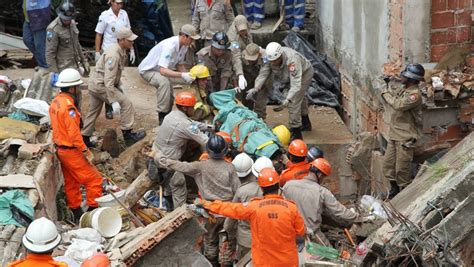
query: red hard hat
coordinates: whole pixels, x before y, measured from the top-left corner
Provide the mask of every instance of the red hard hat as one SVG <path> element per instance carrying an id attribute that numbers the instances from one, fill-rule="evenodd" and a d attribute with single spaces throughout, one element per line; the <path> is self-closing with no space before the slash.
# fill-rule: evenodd
<path id="1" fill-rule="evenodd" d="M 276 184 L 279 183 L 280 179 L 280 177 L 276 171 L 272 168 L 263 168 L 260 172 L 258 178 L 258 183 L 260 187 L 268 187 Z"/>
<path id="2" fill-rule="evenodd" d="M 222 131 L 220 131 L 215 134 L 218 135 L 224 138 L 224 139 L 227 143 L 231 143 L 232 142 L 232 138 L 231 138 L 230 134 L 227 134 L 229 133 Z"/>
<path id="3" fill-rule="evenodd" d="M 302 157 L 306 157 L 307 155 L 308 149 L 306 144 L 300 139 L 294 139 L 290 144 L 288 150 L 290 154 L 295 156 Z"/>
<path id="4" fill-rule="evenodd" d="M 324 175 L 329 176 L 331 172 L 332 169 L 330 163 L 324 158 L 319 158 L 317 159 L 316 159 L 312 162 L 309 164 L 311 165 L 310 170 L 313 168 L 315 168 L 324 174 Z"/>
<path id="5" fill-rule="evenodd" d="M 194 107 L 197 101 L 196 97 L 190 92 L 180 92 L 176 97 L 175 104 L 177 105 L 190 107 Z"/>
<path id="6" fill-rule="evenodd" d="M 81 265 L 81 267 L 109 267 L 110 265 L 110 261 L 108 257 L 103 253 L 98 253 L 86 259 Z"/>

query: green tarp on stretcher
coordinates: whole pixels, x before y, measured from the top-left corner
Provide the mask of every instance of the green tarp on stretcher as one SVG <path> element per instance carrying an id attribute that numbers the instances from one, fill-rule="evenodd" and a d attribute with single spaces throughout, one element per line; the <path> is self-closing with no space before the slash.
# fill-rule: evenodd
<path id="1" fill-rule="evenodd" d="M 256 157 L 265 156 L 270 158 L 281 146 L 277 138 L 272 132 L 262 119 L 258 118 L 257 114 L 246 107 L 238 104 L 235 100 L 236 92 L 234 89 L 215 92 L 209 95 L 210 98 L 214 107 L 220 111 L 214 119 L 214 124 L 222 124 L 219 130 L 231 134 L 233 146 L 250 155 Z"/>

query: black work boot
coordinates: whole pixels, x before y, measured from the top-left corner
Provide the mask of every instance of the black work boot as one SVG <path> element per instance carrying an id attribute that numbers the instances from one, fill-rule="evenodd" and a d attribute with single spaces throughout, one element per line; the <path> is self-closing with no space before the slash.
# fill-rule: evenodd
<path id="1" fill-rule="evenodd" d="M 389 192 L 388 199 L 392 199 L 393 198 L 401 191 L 399 186 L 398 185 L 396 181 L 390 181 L 391 188 Z"/>
<path id="2" fill-rule="evenodd" d="M 105 103 L 104 106 L 105 104 L 105 111 L 104 109 L 105 114 L 105 118 L 111 120 L 113 119 L 113 109 L 111 105 Z"/>
<path id="3" fill-rule="evenodd" d="M 160 127 L 165 117 L 168 113 L 164 112 L 158 112 L 158 119 L 159 125 Z"/>
<path id="4" fill-rule="evenodd" d="M 93 142 L 90 140 L 90 136 L 85 136 L 83 135 L 82 137 L 85 144 L 88 148 L 92 148 L 96 147 L 97 144 Z"/>
<path id="5" fill-rule="evenodd" d="M 309 115 L 304 115 L 300 118 L 302 118 L 302 122 L 301 131 L 311 131 L 312 129 L 311 121 L 310 120 Z"/>
<path id="6" fill-rule="evenodd" d="M 146 133 L 143 131 L 141 131 L 133 133 L 131 129 L 129 130 L 122 130 L 123 137 L 126 145 L 129 146 L 130 146 L 142 139 L 146 136 Z"/>
<path id="7" fill-rule="evenodd" d="M 290 129 L 291 135 L 291 140 L 300 139 L 302 140 L 303 138 L 301 130 L 301 127 L 295 127 L 297 128 L 292 128 Z"/>
<path id="8" fill-rule="evenodd" d="M 83 211 L 81 207 L 78 208 L 72 209 L 70 210 L 72 211 L 74 218 L 74 223 L 78 224 L 80 220 L 80 219 L 84 212 Z"/>

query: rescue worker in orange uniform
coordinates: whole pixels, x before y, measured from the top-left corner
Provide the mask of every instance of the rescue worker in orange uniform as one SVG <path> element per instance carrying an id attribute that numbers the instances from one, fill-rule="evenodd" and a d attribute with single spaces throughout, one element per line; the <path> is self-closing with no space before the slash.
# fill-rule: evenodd
<path id="1" fill-rule="evenodd" d="M 22 239 L 22 243 L 28 252 L 26 258 L 15 261 L 7 264 L 6 267 L 68 267 L 67 263 L 55 261 L 52 256 L 53 250 L 61 243 L 61 237 L 58 233 L 56 226 L 53 222 L 43 217 L 35 220 L 31 223 Z"/>
<path id="2" fill-rule="evenodd" d="M 82 138 L 79 125 L 81 115 L 74 104 L 76 93 L 79 89 L 79 85 L 83 83 L 79 72 L 74 69 L 70 68 L 62 71 L 59 75 L 56 85 L 61 91 L 53 100 L 49 110 L 51 121 L 51 125 L 53 132 L 53 141 L 56 147 L 56 152 L 61 165 L 64 178 L 64 185 L 67 202 L 68 207 L 73 211 L 75 221 L 78 221 L 83 212 L 81 208 L 82 196 L 79 186 L 84 185 L 86 190 L 87 204 L 90 210 L 98 207 L 98 203 L 94 200 L 102 195 L 102 177 L 95 167 L 92 163 L 94 157 L 91 151 L 87 147 Z"/>
<path id="3" fill-rule="evenodd" d="M 308 149 L 306 144 L 300 139 L 294 139 L 290 144 L 288 148 L 288 156 L 289 160 L 286 164 L 287 169 L 283 170 L 281 174 L 280 181 L 280 185 L 283 187 L 287 181 L 295 179 L 299 180 L 306 176 L 309 172 L 310 166 L 309 162 L 307 161 L 307 157 Z"/>
<path id="4" fill-rule="evenodd" d="M 296 242 L 296 237 L 301 237 L 305 235 L 305 227 L 304 222 L 296 206 L 293 202 L 286 200 L 279 194 L 279 175 L 273 168 L 263 168 L 258 177 L 258 182 L 263 192 L 263 197 L 257 198 L 253 198 L 250 202 L 240 203 L 230 203 L 230 202 L 198 200 L 197 202 L 212 213 L 222 215 L 234 219 L 250 221 L 250 226 L 252 242 L 252 247 L 251 249 L 253 266 L 298 266 L 298 254 Z"/>
<path id="5" fill-rule="evenodd" d="M 228 151 L 224 157 L 224 160 L 230 163 L 232 162 L 233 158 L 231 154 L 231 153 L 234 149 L 232 146 L 232 140 L 231 136 L 227 133 L 223 131 L 220 131 L 215 134 L 222 137 L 223 137 L 227 144 L 229 145 L 228 150 Z M 207 151 L 202 153 L 199 159 L 200 161 L 209 159 L 209 155 Z"/>

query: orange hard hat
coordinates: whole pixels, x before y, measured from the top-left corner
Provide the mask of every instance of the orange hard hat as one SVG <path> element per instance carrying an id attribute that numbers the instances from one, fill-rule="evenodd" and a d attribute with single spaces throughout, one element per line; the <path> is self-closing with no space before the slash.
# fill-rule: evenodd
<path id="1" fill-rule="evenodd" d="M 290 144 L 288 150 L 290 154 L 295 156 L 302 157 L 306 157 L 307 155 L 308 150 L 307 146 L 302 139 L 294 139 Z"/>
<path id="2" fill-rule="evenodd" d="M 330 175 L 332 169 L 330 163 L 324 158 L 318 158 L 309 164 L 311 165 L 310 169 L 312 172 L 314 167 L 315 168 L 325 175 L 328 176 Z"/>
<path id="3" fill-rule="evenodd" d="M 258 183 L 260 187 L 268 187 L 276 184 L 279 183 L 280 179 L 280 177 L 278 173 L 272 168 L 270 168 L 266 167 L 268 168 L 263 168 L 260 172 L 258 176 Z"/>
<path id="4" fill-rule="evenodd" d="M 103 253 L 98 253 L 86 259 L 81 265 L 81 267 L 109 267 L 110 265 L 110 261 L 108 257 Z"/>
<path id="5" fill-rule="evenodd" d="M 194 107 L 195 103 L 196 105 L 197 100 L 193 93 L 189 92 L 180 92 L 176 97 L 175 104 L 177 105 L 189 107 Z"/>
<path id="6" fill-rule="evenodd" d="M 224 139 L 227 143 L 231 143 L 232 142 L 232 138 L 231 138 L 230 134 L 227 134 L 229 133 L 222 131 L 220 131 L 215 134 L 218 135 L 224 138 Z"/>

